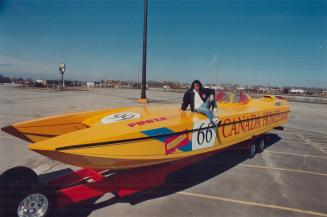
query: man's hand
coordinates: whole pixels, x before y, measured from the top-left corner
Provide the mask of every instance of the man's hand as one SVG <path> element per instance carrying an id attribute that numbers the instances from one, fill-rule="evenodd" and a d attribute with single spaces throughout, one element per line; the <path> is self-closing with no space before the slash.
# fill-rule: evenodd
<path id="1" fill-rule="evenodd" d="M 214 95 L 212 94 L 211 93 L 209 101 L 212 102 L 214 99 Z"/>

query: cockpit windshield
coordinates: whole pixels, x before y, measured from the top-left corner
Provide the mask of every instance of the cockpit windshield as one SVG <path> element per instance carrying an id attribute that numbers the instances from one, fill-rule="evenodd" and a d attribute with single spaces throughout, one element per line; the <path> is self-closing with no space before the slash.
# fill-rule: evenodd
<path id="1" fill-rule="evenodd" d="M 219 102 L 223 102 L 228 103 L 230 100 L 230 93 L 226 93 L 222 91 L 218 92 L 216 94 L 216 101 Z"/>
<path id="2" fill-rule="evenodd" d="M 222 103 L 240 103 L 245 104 L 250 101 L 251 98 L 246 94 L 244 92 L 232 93 L 228 93 L 221 91 L 220 91 L 216 93 L 216 101 Z"/>

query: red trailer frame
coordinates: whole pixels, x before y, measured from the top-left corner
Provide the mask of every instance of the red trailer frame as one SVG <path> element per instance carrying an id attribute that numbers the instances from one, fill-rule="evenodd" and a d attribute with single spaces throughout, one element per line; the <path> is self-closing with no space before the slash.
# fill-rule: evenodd
<path id="1" fill-rule="evenodd" d="M 224 150 L 222 149 L 196 156 L 190 157 L 175 161 L 158 165 L 120 171 L 100 170 L 88 168 L 84 168 L 79 170 L 73 171 L 65 175 L 47 181 L 45 182 L 56 189 L 57 201 L 56 207 L 60 208 L 75 204 L 83 201 L 98 197 L 110 192 L 121 198 L 139 193 L 148 189 L 152 189 L 164 184 L 168 175 L 218 153 Z M 261 137 L 262 135 L 238 144 L 232 147 L 232 149 L 248 149 L 254 143 L 256 139 Z M 224 149 L 230 149 L 230 146 Z"/>
<path id="2" fill-rule="evenodd" d="M 173 162 L 163 164 L 159 165 L 121 171 L 116 172 L 107 170 L 98 170 L 86 168 L 71 172 L 68 174 L 47 181 L 48 184 L 56 189 L 57 199 L 56 207 L 60 208 L 75 204 L 83 201 L 98 197 L 110 192 L 121 198 L 141 192 L 145 190 L 157 187 L 165 183 L 167 175 L 176 171 L 184 168 L 203 159 L 218 153 L 216 152 L 212 152 L 196 157 L 191 157 Z"/>
<path id="3" fill-rule="evenodd" d="M 167 163 L 152 166 L 116 171 L 85 168 L 67 173 L 68 174 L 53 178 L 45 182 L 39 182 L 37 175 L 33 170 L 25 167 L 17 167 L 8 170 L 1 175 L 2 181 L 15 184 L 8 189 L 2 187 L 0 192 L 6 196 L 14 192 L 13 196 L 18 196 L 24 203 L 14 198 L 6 202 L 7 206 L 9 204 L 10 208 L 4 209 L 4 206 L 0 206 L 0 213 L 1 211 L 14 213 L 17 206 L 25 203 L 25 200 L 29 200 L 28 194 L 46 194 L 41 196 L 53 199 L 51 209 L 57 208 L 61 208 L 79 203 L 88 200 L 99 197 L 109 192 L 120 198 L 134 195 L 138 193 L 146 192 L 146 190 L 153 189 L 165 184 L 168 175 L 216 154 L 226 149 L 247 149 L 248 157 L 253 157 L 256 152 L 262 152 L 265 147 L 265 140 L 270 138 L 265 139 L 263 134 L 238 144 L 218 150 L 203 154 L 181 159 Z M 19 190 L 23 190 L 21 193 Z"/>

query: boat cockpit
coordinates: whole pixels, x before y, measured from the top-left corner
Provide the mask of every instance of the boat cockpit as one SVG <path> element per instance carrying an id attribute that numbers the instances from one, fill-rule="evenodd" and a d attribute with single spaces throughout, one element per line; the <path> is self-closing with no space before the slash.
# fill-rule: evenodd
<path id="1" fill-rule="evenodd" d="M 216 92 L 216 101 L 219 103 L 236 103 L 245 104 L 249 102 L 252 98 L 250 96 L 243 92 L 233 93 L 229 92 L 219 91 L 220 92 Z"/>

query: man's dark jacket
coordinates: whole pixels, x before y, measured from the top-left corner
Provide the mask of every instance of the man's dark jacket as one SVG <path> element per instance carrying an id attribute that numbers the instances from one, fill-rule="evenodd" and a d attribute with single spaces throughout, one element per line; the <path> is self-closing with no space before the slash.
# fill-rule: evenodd
<path id="1" fill-rule="evenodd" d="M 181 108 L 182 110 L 186 110 L 186 109 L 190 104 L 191 111 L 194 112 L 194 100 L 195 94 L 193 90 L 194 89 L 190 89 L 184 94 L 183 101 Z M 205 88 L 200 88 L 199 92 L 198 92 L 203 102 L 207 102 L 206 101 L 211 94 L 215 95 L 215 91 L 213 89 Z"/>

